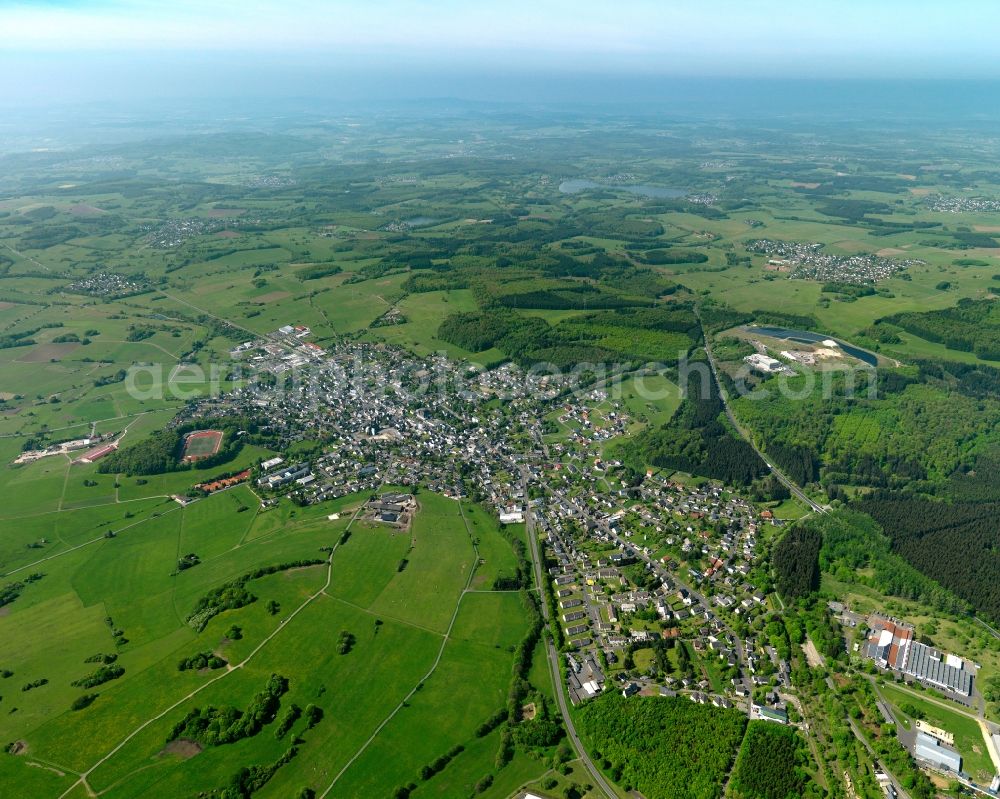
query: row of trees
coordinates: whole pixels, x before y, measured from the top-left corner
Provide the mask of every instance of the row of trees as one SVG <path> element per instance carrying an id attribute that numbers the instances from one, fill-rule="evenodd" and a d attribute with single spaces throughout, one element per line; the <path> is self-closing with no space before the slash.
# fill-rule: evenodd
<path id="1" fill-rule="evenodd" d="M 71 685 L 84 688 L 92 688 L 120 677 L 125 673 L 125 668 L 118 664 L 111 664 L 102 666 L 92 673 L 72 682 Z"/>
<path id="2" fill-rule="evenodd" d="M 178 670 L 183 671 L 189 670 L 218 669 L 227 665 L 226 660 L 211 652 L 200 652 L 188 658 L 181 659 L 178 663 Z"/>
<path id="3" fill-rule="evenodd" d="M 17 581 L 13 581 L 0 586 L 0 607 L 7 605 L 16 600 L 27 585 L 42 578 L 44 575 L 40 573 L 33 573 Z"/>

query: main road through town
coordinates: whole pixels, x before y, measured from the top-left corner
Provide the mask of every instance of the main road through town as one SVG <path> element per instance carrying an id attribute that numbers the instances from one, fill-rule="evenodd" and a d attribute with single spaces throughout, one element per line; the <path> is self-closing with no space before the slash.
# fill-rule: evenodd
<path id="1" fill-rule="evenodd" d="M 550 637 L 544 637 L 558 705 L 564 720 L 568 736 L 595 783 L 610 799 L 614 799 L 619 795 L 593 762 L 577 733 L 569 710 L 559 657 Z M 521 466 L 522 486 L 525 498 L 525 511 L 526 531 L 531 549 L 531 555 L 534 566 L 534 573 L 543 619 L 549 624 L 549 612 L 545 594 L 543 568 L 528 495 L 528 476 L 526 467 Z M 552 623 L 558 623 L 557 619 Z"/>

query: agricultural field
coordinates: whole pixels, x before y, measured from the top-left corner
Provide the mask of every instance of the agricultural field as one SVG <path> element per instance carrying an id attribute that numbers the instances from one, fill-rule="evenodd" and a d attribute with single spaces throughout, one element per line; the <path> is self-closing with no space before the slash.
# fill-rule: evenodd
<path id="1" fill-rule="evenodd" d="M 477 580 L 476 539 L 487 575 L 513 567 L 513 554 L 492 520 L 479 509 L 426 493 L 410 533 L 402 536 L 383 526 L 351 525 L 360 498 L 348 497 L 322 509 L 298 509 L 287 504 L 262 512 L 251 490 L 240 485 L 184 507 L 158 499 L 18 518 L 19 542 L 5 535 L 3 561 L 7 578 L 41 570 L 0 618 L 5 645 L 2 668 L 13 673 L 0 686 L 4 709 L 0 738 L 15 743 L 15 756 L 0 758 L 6 796 L 59 796 L 86 770 L 91 788 L 114 797 L 144 796 L 152 787 L 180 796 L 225 786 L 238 767 L 276 762 L 291 740 L 274 733 L 284 716 L 232 744 L 212 745 L 191 737 L 171 740 L 171 729 L 194 708 L 246 706 L 274 673 L 288 680 L 280 709 L 320 707 L 319 719 L 307 713 L 289 723 L 301 751 L 278 771 L 259 796 L 287 796 L 308 785 L 336 796 L 383 795 L 419 776 L 420 768 L 459 745 L 467 748 L 427 786 L 436 796 L 464 795 L 493 765 L 499 731 L 477 739 L 476 728 L 506 702 L 511 652 L 528 626 L 518 593 L 465 593 Z M 257 568 L 280 567 L 245 583 L 254 600 L 194 625 L 188 621 L 200 598 Z M 179 671 L 178 663 L 201 652 L 213 653 L 222 666 Z M 179 553 L 197 553 L 196 566 L 177 571 Z M 523 782 L 533 774 L 523 761 L 509 777 Z M 348 652 L 342 653 L 344 631 L 352 638 Z M 85 678 L 95 685 L 82 688 L 70 684 Z M 330 509 L 340 511 L 340 521 L 328 520 Z M 403 555 L 409 557 L 405 571 L 396 568 Z M 100 534 L 111 526 L 117 532 L 112 539 Z M 387 756 L 404 748 L 406 759 Z M 41 549 L 24 548 L 44 538 Z"/>

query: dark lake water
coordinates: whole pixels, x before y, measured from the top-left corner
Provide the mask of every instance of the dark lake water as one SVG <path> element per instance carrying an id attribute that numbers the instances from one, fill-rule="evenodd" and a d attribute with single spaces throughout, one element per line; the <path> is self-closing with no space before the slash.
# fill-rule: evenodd
<path id="1" fill-rule="evenodd" d="M 827 340 L 835 341 L 844 352 L 872 366 L 877 365 L 877 356 L 865 350 L 860 349 L 830 336 L 804 331 L 768 326 L 756 326 L 749 329 L 770 337 L 808 344 L 813 344 Z"/>
<path id="2" fill-rule="evenodd" d="M 671 199 L 683 197 L 689 194 L 687 190 L 647 184 L 603 184 L 587 179 L 570 179 L 562 182 L 559 186 L 559 192 L 570 194 L 594 188 L 625 191 L 640 196 L 655 198 L 667 198 Z"/>

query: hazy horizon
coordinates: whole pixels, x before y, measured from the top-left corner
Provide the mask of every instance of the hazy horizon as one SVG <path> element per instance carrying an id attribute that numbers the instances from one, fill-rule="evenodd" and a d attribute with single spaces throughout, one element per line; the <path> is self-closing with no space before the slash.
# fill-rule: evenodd
<path id="1" fill-rule="evenodd" d="M 750 6 L 728 0 L 663 4 L 641 0 L 611 7 L 596 2 L 475 3 L 390 0 L 376 4 L 306 0 L 211 3 L 101 0 L 54 0 L 50 2 L 7 2 L 0 0 L 0 26 L 6 41 L 0 56 L 0 100 L 5 106 L 119 100 L 230 97 L 328 97 L 340 100 L 433 97 L 513 102 L 657 100 L 656 82 L 801 80 L 840 81 L 1000 80 L 1000 55 L 991 38 L 1000 20 L 1000 8 L 981 0 L 947 4 L 891 0 L 877 4 L 823 0 L 805 7 L 782 0 L 770 0 Z"/>

